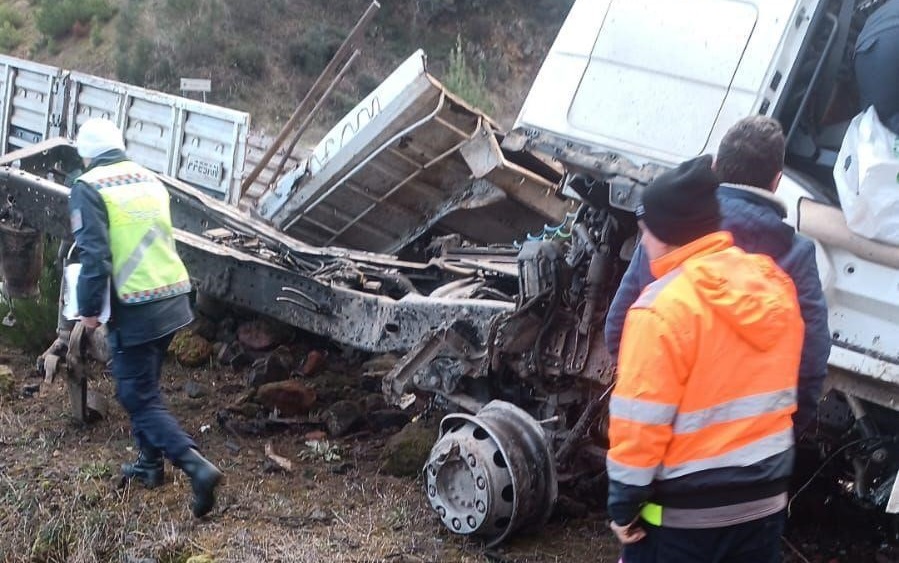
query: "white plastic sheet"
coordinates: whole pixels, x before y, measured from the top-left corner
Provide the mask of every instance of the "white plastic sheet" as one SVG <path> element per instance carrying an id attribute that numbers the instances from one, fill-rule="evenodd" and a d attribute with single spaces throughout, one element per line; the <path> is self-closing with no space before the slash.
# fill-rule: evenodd
<path id="1" fill-rule="evenodd" d="M 881 123 L 875 111 L 872 107 L 853 119 L 845 136 L 834 171 L 834 176 L 841 204 L 849 229 L 864 237 L 899 246 L 899 138 Z"/>

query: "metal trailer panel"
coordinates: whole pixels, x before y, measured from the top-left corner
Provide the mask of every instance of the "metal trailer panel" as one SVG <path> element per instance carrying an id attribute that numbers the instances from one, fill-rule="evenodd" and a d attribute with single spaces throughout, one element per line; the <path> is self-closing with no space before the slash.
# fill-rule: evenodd
<path id="1" fill-rule="evenodd" d="M 59 83 L 64 82 L 63 72 L 58 68 L 0 55 L 0 155 L 27 147 L 60 134 L 61 114 L 64 101 L 64 92 Z"/>
<path id="2" fill-rule="evenodd" d="M 80 73 L 72 73 L 70 79 L 70 94 L 67 111 L 70 137 L 74 138 L 78 128 L 86 120 L 92 117 L 106 117 L 116 122 L 124 132 L 129 156 L 150 169 L 180 179 L 230 203 L 237 203 L 247 144 L 250 122 L 249 114 Z"/>
<path id="3" fill-rule="evenodd" d="M 456 221 L 453 230 L 478 243 L 499 243 L 524 238 L 529 231 L 541 229 L 546 222 L 559 223 L 572 207 L 555 196 L 553 181 L 514 166 L 503 158 L 491 119 L 455 97 L 426 72 L 423 52 L 416 52 L 333 128 L 315 148 L 305 167 L 279 181 L 279 185 L 259 199 L 258 213 L 295 238 L 323 246 L 336 245 L 379 252 L 396 252 L 458 210 L 485 209 L 478 220 Z M 508 182 L 509 171 L 516 175 L 517 182 Z"/>
<path id="4" fill-rule="evenodd" d="M 273 183 L 276 170 L 286 151 L 286 147 L 282 147 L 269 162 L 265 168 L 243 195 L 239 204 L 241 209 L 248 210 L 256 208 L 259 199 Z M 248 137 L 246 155 L 244 166 L 244 171 L 251 171 L 258 165 L 262 158 L 273 142 L 274 138 L 258 133 L 251 133 Z M 311 154 L 307 148 L 297 145 L 285 163 L 284 173 L 289 173 L 294 170 Z"/>

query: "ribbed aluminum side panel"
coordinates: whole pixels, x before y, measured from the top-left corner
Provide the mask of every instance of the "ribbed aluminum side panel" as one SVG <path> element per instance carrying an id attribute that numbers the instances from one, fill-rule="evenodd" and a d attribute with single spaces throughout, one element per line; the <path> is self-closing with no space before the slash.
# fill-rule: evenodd
<path id="1" fill-rule="evenodd" d="M 0 154 L 26 147 L 59 134 L 61 98 L 58 94 L 62 73 L 60 69 L 0 55 Z"/>
<path id="2" fill-rule="evenodd" d="M 131 158 L 154 171 L 178 178 L 232 203 L 236 203 L 243 169 L 250 119 L 249 114 L 203 103 L 198 101 L 148 90 L 118 82 L 72 72 L 68 113 L 70 128 L 70 136 L 74 137 L 79 126 L 90 117 L 106 117 L 116 122 L 125 133 L 127 152 Z"/>

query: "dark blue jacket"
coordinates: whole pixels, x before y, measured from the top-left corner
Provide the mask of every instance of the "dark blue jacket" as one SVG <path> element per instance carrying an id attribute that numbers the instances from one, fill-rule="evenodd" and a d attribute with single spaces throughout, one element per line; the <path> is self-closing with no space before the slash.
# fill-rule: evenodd
<path id="1" fill-rule="evenodd" d="M 86 317 L 99 315 L 112 270 L 112 259 L 109 240 L 109 227 L 106 207 L 98 190 L 76 179 L 70 193 L 69 205 L 73 232 L 82 267 L 77 288 L 79 314 Z M 138 345 L 164 336 L 188 324 L 193 319 L 188 297 L 184 295 L 158 301 L 132 305 L 126 305 L 119 302 L 113 290 L 111 297 L 112 314 L 109 324 L 110 341 L 115 349 Z M 87 170 L 120 162 L 127 159 L 123 151 L 114 150 L 103 154 L 93 160 Z"/>
<path id="2" fill-rule="evenodd" d="M 786 214 L 783 204 L 768 192 L 755 188 L 722 184 L 717 193 L 722 215 L 722 229 L 732 233 L 736 245 L 748 252 L 770 255 L 792 279 L 796 287 L 803 320 L 805 324 L 805 335 L 800 367 L 798 390 L 798 409 L 793 418 L 795 431 L 798 436 L 814 418 L 826 371 L 831 342 L 827 319 L 828 313 L 817 269 L 814 244 L 808 239 L 796 233 L 792 227 L 782 221 Z M 649 268 L 649 261 L 639 244 L 610 307 L 605 326 L 605 341 L 611 355 L 617 357 L 626 313 L 646 286 L 654 280 Z"/>

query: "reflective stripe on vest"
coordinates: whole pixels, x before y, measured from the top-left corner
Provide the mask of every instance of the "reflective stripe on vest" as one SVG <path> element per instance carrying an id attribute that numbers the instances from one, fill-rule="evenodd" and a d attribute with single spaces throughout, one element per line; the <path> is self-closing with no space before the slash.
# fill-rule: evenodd
<path id="1" fill-rule="evenodd" d="M 642 506 L 640 516 L 646 522 L 654 526 L 662 526 L 685 529 L 703 529 L 727 527 L 755 520 L 778 513 L 787 507 L 787 493 L 781 493 L 771 497 L 740 503 L 716 507 L 691 509 L 667 507 L 654 503 L 647 503 Z"/>
<path id="2" fill-rule="evenodd" d="M 97 189 L 105 204 L 109 225 L 109 235 L 113 266 L 113 284 L 120 302 L 131 304 L 153 301 L 189 292 L 191 287 L 187 271 L 175 250 L 167 189 L 149 171 L 133 162 L 125 161 L 90 170 L 78 179 Z"/>
<path id="3" fill-rule="evenodd" d="M 794 440 L 792 426 L 783 431 L 769 435 L 741 447 L 717 456 L 698 459 L 673 466 L 664 465 L 645 467 L 632 466 L 609 457 L 606 461 L 607 473 L 610 479 L 632 486 L 645 486 L 657 479 L 672 479 L 705 470 L 732 467 L 746 467 L 783 452 L 792 447 Z"/>

